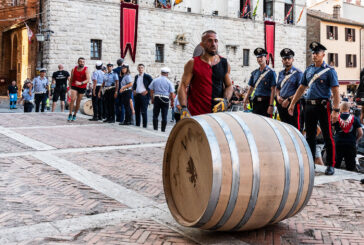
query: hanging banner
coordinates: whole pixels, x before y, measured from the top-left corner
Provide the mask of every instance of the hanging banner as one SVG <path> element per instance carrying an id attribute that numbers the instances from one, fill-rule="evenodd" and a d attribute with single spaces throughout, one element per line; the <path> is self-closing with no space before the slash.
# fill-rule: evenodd
<path id="1" fill-rule="evenodd" d="M 124 58 L 126 56 L 128 49 L 134 63 L 135 61 L 137 42 L 138 19 L 138 5 L 126 3 L 122 2 L 124 3 L 121 3 L 121 26 L 120 30 L 121 44 L 121 57 Z"/>
<path id="2" fill-rule="evenodd" d="M 267 57 L 267 63 L 269 66 L 271 60 L 272 63 L 272 67 L 274 67 L 274 62 L 275 38 L 275 22 L 267 21 L 265 21 L 265 48 L 268 54 Z"/>

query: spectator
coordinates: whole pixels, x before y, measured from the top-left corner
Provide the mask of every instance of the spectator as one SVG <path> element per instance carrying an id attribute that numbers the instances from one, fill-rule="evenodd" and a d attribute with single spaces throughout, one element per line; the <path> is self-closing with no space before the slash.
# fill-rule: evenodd
<path id="1" fill-rule="evenodd" d="M 18 88 L 16 84 L 16 81 L 12 81 L 11 85 L 8 86 L 7 94 L 9 98 L 10 102 L 10 109 L 16 109 L 17 97 Z"/>
<path id="2" fill-rule="evenodd" d="M 359 140 L 363 134 L 359 119 L 352 114 L 350 114 L 350 107 L 348 102 L 342 102 L 340 108 L 340 112 L 339 121 L 334 124 L 336 132 L 335 136 L 336 156 L 336 168 L 340 168 L 342 160 L 345 160 L 346 169 L 350 171 L 356 171 L 356 145 Z"/>

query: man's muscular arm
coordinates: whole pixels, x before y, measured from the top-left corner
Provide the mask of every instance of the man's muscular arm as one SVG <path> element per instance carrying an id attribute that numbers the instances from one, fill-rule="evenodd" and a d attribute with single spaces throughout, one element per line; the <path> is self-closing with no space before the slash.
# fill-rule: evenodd
<path id="1" fill-rule="evenodd" d="M 228 69 L 227 74 L 226 74 L 224 79 L 225 85 L 224 98 L 226 98 L 229 102 L 231 98 L 233 93 L 233 87 L 232 82 L 230 77 L 230 73 L 231 69 L 230 64 L 228 64 Z"/>
<path id="2" fill-rule="evenodd" d="M 193 76 L 193 73 L 194 59 L 190 59 L 186 64 L 184 68 L 184 72 L 182 78 L 181 83 L 178 89 L 178 99 L 180 103 L 181 106 L 186 106 L 187 104 L 187 89 L 190 83 Z"/>

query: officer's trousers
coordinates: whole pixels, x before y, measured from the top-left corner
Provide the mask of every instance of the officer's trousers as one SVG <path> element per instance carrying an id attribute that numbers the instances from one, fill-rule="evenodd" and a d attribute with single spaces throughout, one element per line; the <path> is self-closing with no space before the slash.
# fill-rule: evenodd
<path id="1" fill-rule="evenodd" d="M 283 108 L 281 104 L 277 103 L 277 107 L 279 114 L 280 120 L 283 122 L 290 124 L 295 127 L 299 130 L 301 131 L 300 117 L 301 111 L 301 107 L 300 103 L 297 103 L 295 106 L 294 114 L 293 116 L 289 115 L 288 110 L 289 105 L 287 108 Z"/>
<path id="2" fill-rule="evenodd" d="M 40 107 L 40 103 L 42 104 L 41 107 L 41 112 L 44 112 L 45 110 L 46 105 L 47 101 L 47 97 L 45 93 L 41 93 L 43 94 L 35 94 L 34 100 L 35 102 L 35 112 L 39 112 Z"/>
<path id="3" fill-rule="evenodd" d="M 119 103 L 120 103 L 123 108 L 124 106 L 125 114 L 124 124 L 131 124 L 132 113 L 131 111 L 130 102 L 132 91 L 133 90 L 127 90 L 120 94 L 120 99 Z"/>
<path id="4" fill-rule="evenodd" d="M 335 157 L 335 145 L 332 132 L 331 117 L 331 106 L 329 101 L 325 101 L 325 104 L 320 104 L 312 105 L 306 102 L 305 111 L 305 116 L 306 138 L 312 152 L 313 158 L 315 158 L 316 146 L 316 139 L 317 125 L 319 121 L 320 126 L 323 136 L 326 150 L 327 154 L 326 159 L 326 165 L 335 167 L 335 162 L 336 164 Z"/>
<path id="5" fill-rule="evenodd" d="M 263 116 L 270 117 L 270 116 L 267 112 L 268 108 L 270 104 L 270 97 L 255 97 L 253 101 L 253 108 L 252 112 L 255 114 L 261 115 Z"/>
<path id="6" fill-rule="evenodd" d="M 153 126 L 154 130 L 158 130 L 158 119 L 160 111 L 162 114 L 162 120 L 161 131 L 164 132 L 165 132 L 166 127 L 167 123 L 167 118 L 169 106 L 169 99 L 160 97 L 155 97 L 154 101 L 153 116 Z"/>
<path id="7" fill-rule="evenodd" d="M 115 107 L 114 106 L 115 100 L 114 96 L 115 92 L 115 88 L 112 88 L 105 91 L 105 95 L 106 113 L 106 119 L 109 121 L 115 122 L 115 110 L 114 112 Z"/>
<path id="8" fill-rule="evenodd" d="M 94 115 L 93 116 L 94 119 L 98 119 L 101 120 L 102 118 L 102 99 L 98 97 L 98 94 L 100 90 L 101 86 L 96 86 L 95 93 L 96 96 L 92 95 L 92 99 L 93 111 Z"/>
<path id="9" fill-rule="evenodd" d="M 336 144 L 336 168 L 340 168 L 342 160 L 344 159 L 345 160 L 346 170 L 351 171 L 355 171 L 356 169 L 356 157 L 357 153 L 356 149 L 356 145 L 342 144 Z"/>
<path id="10" fill-rule="evenodd" d="M 28 113 L 32 112 L 33 107 L 33 103 L 25 101 L 24 104 L 24 113 Z"/>

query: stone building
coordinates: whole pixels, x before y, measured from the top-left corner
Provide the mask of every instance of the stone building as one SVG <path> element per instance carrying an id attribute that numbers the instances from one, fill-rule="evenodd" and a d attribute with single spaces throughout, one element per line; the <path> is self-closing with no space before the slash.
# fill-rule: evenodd
<path id="1" fill-rule="evenodd" d="M 293 21 L 289 24 L 284 20 L 292 4 L 291 0 L 281 1 L 263 0 L 259 1 L 256 15 L 254 19 L 248 18 L 240 18 L 246 0 L 185 0 L 180 4 L 169 9 L 161 8 L 157 1 L 153 0 L 124 1 L 138 3 L 138 25 L 135 63 L 130 55 L 130 49 L 126 55 L 125 60 L 131 67 L 131 71 L 135 75 L 137 64 L 142 63 L 146 65 L 146 71 L 154 76 L 158 75 L 161 67 L 168 66 L 172 69 L 170 78 L 175 81 L 180 80 L 184 65 L 192 56 L 194 50 L 200 41 L 201 33 L 208 29 L 216 30 L 219 36 L 219 51 L 221 55 L 227 57 L 231 64 L 232 72 L 232 79 L 240 85 L 247 81 L 252 70 L 257 67 L 253 51 L 257 47 L 265 47 L 265 27 L 264 16 L 275 24 L 274 50 L 275 68 L 279 71 L 282 67 L 279 55 L 280 50 L 287 47 L 293 49 L 296 53 L 296 64 L 300 69 L 304 69 L 306 64 L 306 12 L 304 11 L 300 22 L 296 24 L 299 15 L 305 4 L 305 0 L 295 0 L 290 17 Z M 96 60 L 115 63 L 117 58 L 121 57 L 120 38 L 122 29 L 120 24 L 121 14 L 120 0 L 81 0 L 75 1 L 53 0 L 44 0 L 44 14 L 42 20 L 45 28 L 54 31 L 49 38 L 43 45 L 43 61 L 46 68 L 50 71 L 57 71 L 57 64 L 62 63 L 68 71 L 75 66 L 78 57 L 85 57 L 87 65 L 93 69 Z M 250 0 L 250 9 L 253 10 L 258 1 Z M 177 40 L 178 36 L 183 42 Z"/>
<path id="2" fill-rule="evenodd" d="M 24 80 L 28 77 L 32 77 L 35 75 L 37 56 L 38 44 L 34 36 L 29 43 L 27 28 L 25 24 L 27 24 L 34 34 L 37 28 L 37 22 L 39 10 L 39 4 L 38 0 L 0 0 L 0 95 L 5 95 L 8 86 L 12 80 L 16 80 L 19 87 L 21 87 Z"/>
<path id="3" fill-rule="evenodd" d="M 308 9 L 313 10 L 320 11 L 327 14 L 332 15 L 335 6 L 339 6 L 338 13 L 340 17 L 349 20 L 359 23 L 364 23 L 364 0 L 326 0 L 322 1 L 316 0 L 311 0 L 307 2 Z M 360 37 L 361 43 L 361 59 L 360 63 L 362 68 L 364 68 L 364 29 L 361 29 L 360 33 L 358 33 L 358 37 Z"/>
<path id="4" fill-rule="evenodd" d="M 316 10 L 308 10 L 307 17 L 308 27 L 307 36 L 307 43 L 316 40 L 320 41 L 327 49 L 325 60 L 328 64 L 334 66 L 337 72 L 340 86 L 340 93 L 344 93 L 347 94 L 355 91 L 357 86 L 359 85 L 359 81 L 361 66 L 361 59 L 362 41 L 361 34 L 364 24 L 340 17 L 339 7 L 335 7 L 337 8 L 334 15 L 327 14 Z M 307 64 L 312 64 L 311 55 L 307 55 Z"/>

